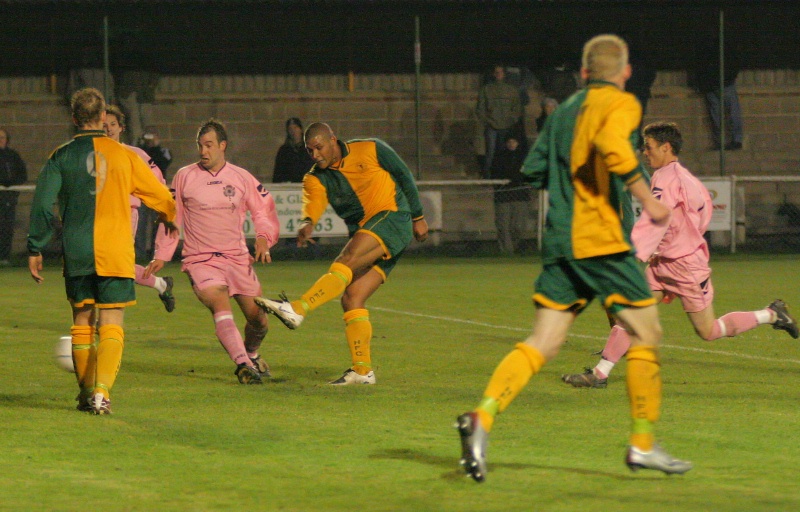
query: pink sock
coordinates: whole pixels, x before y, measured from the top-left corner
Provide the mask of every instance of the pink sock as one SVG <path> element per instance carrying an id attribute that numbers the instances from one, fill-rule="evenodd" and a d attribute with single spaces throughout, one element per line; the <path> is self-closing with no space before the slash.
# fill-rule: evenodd
<path id="1" fill-rule="evenodd" d="M 705 340 L 709 341 L 723 337 L 733 337 L 737 335 L 750 330 L 758 326 L 759 324 L 756 314 L 753 312 L 732 312 L 721 317 L 714 322 L 710 336 Z"/>
<path id="2" fill-rule="evenodd" d="M 626 331 L 618 325 L 614 325 L 611 330 L 605 346 L 602 352 L 602 359 L 594 369 L 595 375 L 600 378 L 607 378 L 614 366 L 624 355 L 630 346 L 630 339 Z"/>
<path id="3" fill-rule="evenodd" d="M 155 287 L 156 280 L 156 276 L 152 274 L 146 279 L 143 277 L 145 270 L 144 266 L 139 265 L 135 265 L 135 284 L 141 285 L 153 288 Z"/>
<path id="4" fill-rule="evenodd" d="M 219 340 L 231 358 L 237 365 L 243 363 L 250 364 L 249 358 L 245 349 L 242 337 L 235 324 L 233 315 L 231 311 L 223 311 L 214 314 L 215 332 Z"/>
<path id="5" fill-rule="evenodd" d="M 625 329 L 616 324 L 611 330 L 605 346 L 602 352 L 602 357 L 616 364 L 625 354 L 630 346 L 630 339 Z"/>

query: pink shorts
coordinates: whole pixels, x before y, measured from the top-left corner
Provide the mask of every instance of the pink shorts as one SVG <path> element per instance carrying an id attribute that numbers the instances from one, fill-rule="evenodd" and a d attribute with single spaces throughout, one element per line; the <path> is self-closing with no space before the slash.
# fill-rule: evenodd
<path id="1" fill-rule="evenodd" d="M 704 254 L 697 253 L 673 260 L 662 258 L 650 262 L 645 271 L 646 278 L 651 289 L 655 292 L 659 291 L 664 293 L 663 303 L 668 304 L 676 297 L 680 298 L 685 312 L 690 313 L 702 311 L 712 304 L 714 296 L 714 290 L 710 277 L 711 271 Z"/>
<path id="2" fill-rule="evenodd" d="M 193 287 L 201 290 L 214 286 L 227 286 L 229 296 L 239 295 L 255 297 L 262 295 L 262 289 L 251 263 L 243 264 L 221 256 L 213 256 L 207 261 L 184 264 L 182 269 L 189 277 Z"/>

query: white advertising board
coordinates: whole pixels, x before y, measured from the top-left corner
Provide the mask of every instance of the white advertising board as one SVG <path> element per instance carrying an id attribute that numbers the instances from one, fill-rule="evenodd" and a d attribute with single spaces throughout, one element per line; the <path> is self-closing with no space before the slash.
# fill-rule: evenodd
<path id="1" fill-rule="evenodd" d="M 275 184 L 264 184 L 273 196 L 280 225 L 280 236 L 292 238 L 297 236 L 298 225 L 301 221 L 302 193 L 299 184 L 291 189 L 286 185 L 281 185 L 279 189 Z M 313 237 L 348 237 L 347 227 L 343 220 L 338 216 L 329 205 L 314 229 Z M 254 238 L 256 234 L 248 212 L 243 228 L 247 238 Z"/>

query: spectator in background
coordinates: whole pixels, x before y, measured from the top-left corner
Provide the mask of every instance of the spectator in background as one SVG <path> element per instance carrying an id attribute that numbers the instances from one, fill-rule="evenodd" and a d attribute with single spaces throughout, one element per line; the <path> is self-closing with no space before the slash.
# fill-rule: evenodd
<path id="1" fill-rule="evenodd" d="M 523 182 L 523 177 L 520 171 L 528 151 L 528 145 L 523 133 L 510 134 L 496 153 L 492 163 L 490 178 L 510 180 L 508 184 L 495 186 L 494 198 L 495 216 L 495 224 L 497 229 L 500 252 L 506 255 L 513 255 L 516 251 L 516 241 L 523 239 L 531 196 L 529 186 Z"/>
<path id="2" fill-rule="evenodd" d="M 549 97 L 544 97 L 541 102 L 541 112 L 536 121 L 537 133 L 540 133 L 542 130 L 545 122 L 549 116 L 555 111 L 559 104 L 555 98 Z"/>
<path id="3" fill-rule="evenodd" d="M 18 191 L 0 190 L 0 266 L 9 266 L 12 248 L 16 209 L 19 193 Z M 18 152 L 9 147 L 10 137 L 6 129 L 0 128 L 0 185 L 7 187 L 24 184 L 27 180 L 26 166 Z"/>
<path id="4" fill-rule="evenodd" d="M 303 138 L 303 126 L 301 120 L 296 117 L 288 118 L 285 124 L 286 138 L 284 143 L 279 149 L 275 159 L 274 171 L 272 181 L 275 183 L 298 183 L 302 182 L 304 174 L 309 171 L 315 163 L 306 150 Z"/>
<path id="5" fill-rule="evenodd" d="M 707 38 L 699 41 L 698 48 L 696 78 L 699 92 L 704 95 L 711 120 L 714 140 L 714 149 L 719 149 L 723 144 L 726 150 L 737 150 L 742 148 L 743 140 L 743 130 L 740 105 L 735 84 L 740 68 L 738 52 L 733 44 L 725 44 L 724 54 L 723 91 L 722 106 L 720 99 L 720 76 L 719 69 L 720 65 L 718 41 L 713 38 Z M 730 141 L 723 141 L 721 135 L 721 110 L 723 104 L 726 111 L 726 124 L 730 129 L 726 131 L 726 139 L 730 136 Z"/>
<path id="6" fill-rule="evenodd" d="M 307 152 L 303 138 L 304 129 L 301 120 L 296 117 L 290 117 L 285 123 L 286 139 L 280 147 L 276 156 L 272 181 L 276 183 L 302 183 L 304 175 L 311 169 L 315 162 Z M 317 243 L 320 237 L 313 238 L 313 242 L 303 247 L 298 247 L 293 238 L 285 237 L 279 245 L 283 249 L 289 252 L 292 258 L 296 258 L 308 253 L 313 259 L 320 255 L 320 247 Z"/>
<path id="7" fill-rule="evenodd" d="M 136 233 L 135 245 L 138 259 L 149 261 L 152 257 L 154 249 L 154 242 L 156 234 L 156 213 L 143 204 L 139 209 L 139 224 Z M 172 157 L 168 148 L 161 146 L 158 132 L 152 127 L 147 127 L 136 147 L 143 151 L 161 171 L 165 181 L 167 177 L 167 169 L 171 163 Z"/>
<path id="8" fill-rule="evenodd" d="M 498 141 L 503 142 L 508 136 L 511 130 L 520 124 L 523 112 L 523 107 L 519 88 L 507 82 L 504 65 L 496 64 L 493 73 L 494 80 L 484 85 L 479 93 L 476 109 L 476 115 L 484 127 L 485 156 L 482 168 L 482 176 L 489 177 L 493 158 L 498 146 Z"/>
<path id="9" fill-rule="evenodd" d="M 546 70 L 542 73 L 542 87 L 546 96 L 553 98 L 560 104 L 568 98 L 579 89 L 579 80 L 574 70 L 569 66 L 567 62 L 563 62 L 551 68 Z"/>
<path id="10" fill-rule="evenodd" d="M 167 177 L 167 170 L 172 161 L 172 156 L 169 149 L 161 145 L 160 137 L 158 132 L 153 126 L 148 126 L 137 145 L 140 148 L 152 159 L 162 172 L 166 180 Z"/>
<path id="11" fill-rule="evenodd" d="M 134 69 L 121 69 L 119 72 L 117 88 L 117 97 L 128 118 L 128 133 L 131 143 L 136 143 L 145 132 L 149 124 L 147 104 L 152 104 L 155 100 L 155 90 L 159 81 L 159 75 L 148 70 Z M 141 62 L 143 57 L 131 57 L 131 62 Z"/>
<path id="12" fill-rule="evenodd" d="M 526 134 L 527 130 L 525 125 L 526 109 L 530 103 L 529 88 L 534 87 L 539 88 L 541 84 L 530 69 L 524 66 L 505 66 L 506 81 L 518 88 L 522 107 L 522 114 L 520 120 L 519 132 Z"/>

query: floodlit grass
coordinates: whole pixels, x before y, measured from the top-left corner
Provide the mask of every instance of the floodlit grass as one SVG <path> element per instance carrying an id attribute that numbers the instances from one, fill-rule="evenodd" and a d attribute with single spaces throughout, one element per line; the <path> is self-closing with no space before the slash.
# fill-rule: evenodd
<path id="1" fill-rule="evenodd" d="M 112 394 L 113 416 L 95 417 L 75 411 L 75 377 L 56 368 L 50 355 L 59 337 L 69 332 L 70 316 L 58 267 L 45 269 L 45 283 L 37 287 L 23 269 L 0 269 L 0 333 L 3 369 L 0 373 L 0 510 L 109 510 L 460 511 L 710 511 L 800 510 L 800 342 L 766 325 L 734 339 L 705 342 L 695 336 L 679 305 L 662 306 L 664 402 L 657 435 L 671 454 L 694 461 L 695 469 L 682 477 L 650 472 L 630 473 L 622 462 L 629 420 L 622 362 L 605 390 L 576 390 L 563 385 L 558 376 L 593 365 L 608 329 L 604 315 L 596 303 L 579 319 L 558 358 L 546 366 L 499 419 L 490 439 L 488 480 L 480 485 L 465 477 L 458 465 L 459 443 L 452 424 L 456 416 L 476 404 L 496 363 L 529 332 L 533 309 L 529 300 L 539 264 L 531 259 L 457 259 L 408 256 L 370 303 L 377 386 L 337 388 L 325 385 L 350 365 L 337 302 L 319 308 L 296 332 L 273 320 L 262 353 L 272 366 L 274 379 L 264 386 L 240 386 L 233 374 L 234 367 L 215 338 L 210 314 L 194 298 L 184 276 L 177 278 L 177 310 L 167 315 L 152 290 L 138 288 L 139 304 L 127 312 L 124 364 Z M 758 309 L 780 296 L 800 314 L 796 256 L 725 256 L 713 258 L 717 312 Z M 258 267 L 265 294 L 298 296 L 330 262 L 280 262 Z M 163 274 L 178 275 L 179 267 L 172 263 Z"/>

